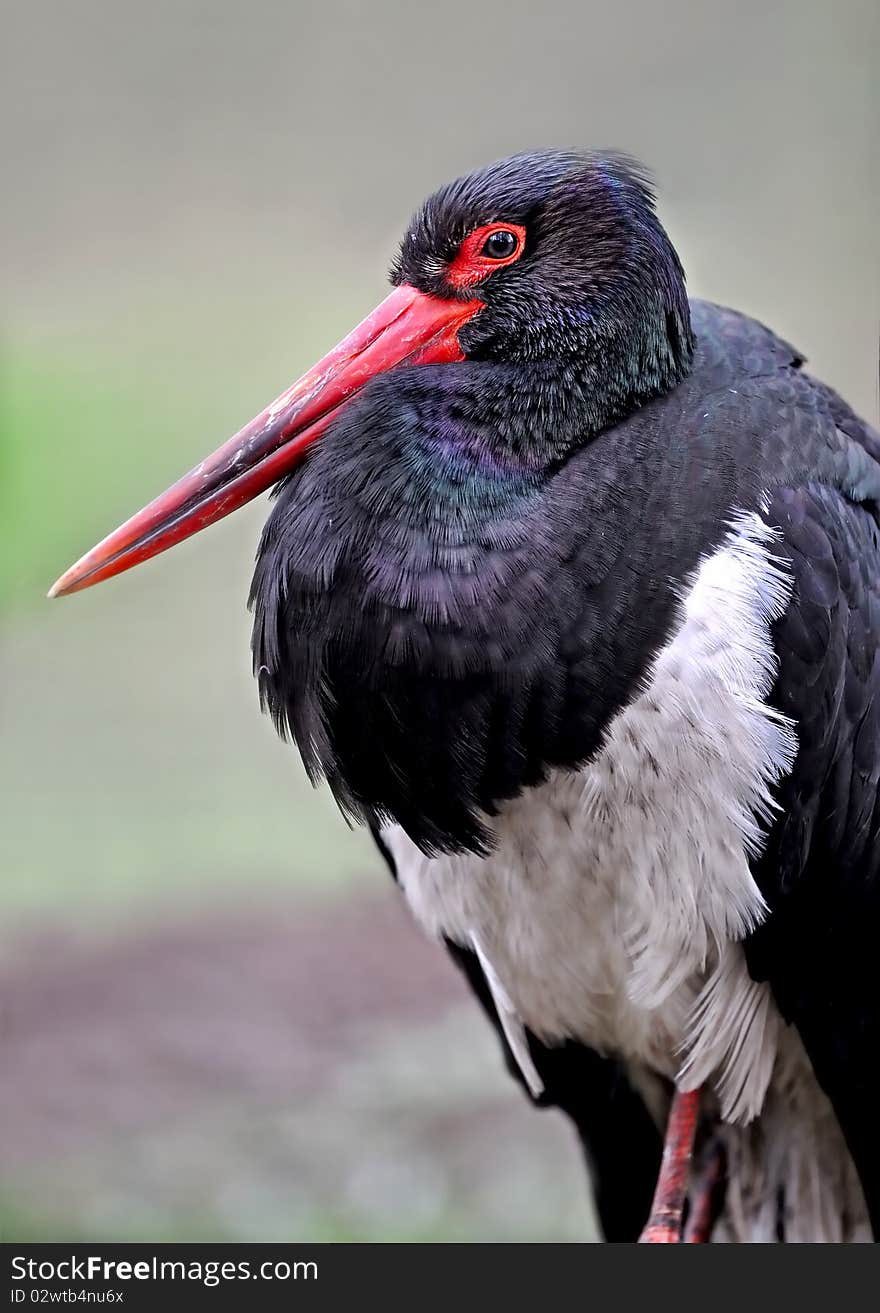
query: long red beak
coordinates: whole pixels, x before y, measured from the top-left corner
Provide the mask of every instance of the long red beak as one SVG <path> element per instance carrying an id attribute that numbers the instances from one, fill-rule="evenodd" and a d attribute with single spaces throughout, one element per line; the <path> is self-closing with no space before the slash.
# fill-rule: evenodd
<path id="1" fill-rule="evenodd" d="M 172 546 L 250 501 L 294 467 L 310 444 L 320 437 L 345 403 L 375 375 L 403 365 L 451 362 L 464 359 L 456 331 L 484 306 L 479 300 L 452 301 L 434 297 L 405 284 L 396 289 L 325 357 L 219 449 L 97 545 L 59 578 L 48 594 L 51 598 L 73 593 L 129 569 Z"/>

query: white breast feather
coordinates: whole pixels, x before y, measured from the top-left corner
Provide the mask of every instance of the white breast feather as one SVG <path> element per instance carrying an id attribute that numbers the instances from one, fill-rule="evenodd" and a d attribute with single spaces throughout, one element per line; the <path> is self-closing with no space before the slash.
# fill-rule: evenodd
<path id="1" fill-rule="evenodd" d="M 740 941 L 767 913 L 748 863 L 759 853 L 774 806 L 769 786 L 791 768 L 797 747 L 793 725 L 765 703 L 776 671 L 770 628 L 789 602 L 792 581 L 771 552 L 775 533 L 755 514 L 740 514 L 721 547 L 702 562 L 682 598 L 679 622 L 652 664 L 639 693 L 613 720 L 596 755 L 577 771 L 559 771 L 485 820 L 497 840 L 490 856 L 425 857 L 398 826 L 383 831 L 412 911 L 428 932 L 476 949 L 512 1050 L 532 1091 L 539 1080 L 527 1048 L 524 1026 L 548 1043 L 571 1037 L 630 1062 L 634 1078 L 656 1072 L 687 1088 L 709 1085 L 727 1126 L 730 1208 L 718 1233 L 741 1239 L 775 1239 L 775 1202 L 780 1191 L 798 1213 L 804 1235 L 833 1240 L 846 1217 L 845 1238 L 864 1238 L 868 1225 L 854 1169 L 830 1109 L 795 1033 L 783 1025 L 768 987 L 750 979 Z M 812 1197 L 820 1175 L 831 1193 L 820 1210 Z"/>
<path id="2" fill-rule="evenodd" d="M 653 662 L 638 696 L 615 717 L 597 754 L 580 771 L 558 772 L 487 819 L 497 838 L 491 855 L 426 858 L 396 825 L 384 831 L 414 914 L 428 931 L 474 948 L 490 967 L 499 1008 L 509 1028 L 515 1017 L 547 1042 L 573 1037 L 641 1063 L 692 1086 L 709 1080 L 716 1088 L 725 1118 L 746 1121 L 759 1111 L 772 1070 L 778 1021 L 767 989 L 750 981 L 737 942 L 762 919 L 765 908 L 748 866 L 773 808 L 769 786 L 792 764 L 797 744 L 791 725 L 765 704 L 775 668 L 769 626 L 789 601 L 791 582 L 769 552 L 774 534 L 755 513 L 737 516 L 722 547 L 702 562 L 682 600 L 680 623 Z"/>

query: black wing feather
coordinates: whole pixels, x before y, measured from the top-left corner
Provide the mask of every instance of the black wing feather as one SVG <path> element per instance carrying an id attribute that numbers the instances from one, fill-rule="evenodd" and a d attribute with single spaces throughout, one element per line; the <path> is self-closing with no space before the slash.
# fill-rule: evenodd
<path id="1" fill-rule="evenodd" d="M 775 628 L 774 642 L 780 664 L 773 703 L 796 723 L 800 749 L 792 772 L 777 791 L 781 812 L 755 874 L 773 913 L 745 946 L 754 976 L 769 980 L 784 1016 L 797 1026 L 818 1079 L 832 1101 L 859 1172 L 876 1236 L 880 1231 L 880 1135 L 877 1118 L 880 1095 L 880 536 L 875 499 L 860 501 L 840 490 L 817 483 L 775 491 L 768 518 L 781 534 L 780 551 L 790 562 L 795 584 L 792 603 Z M 821 390 L 835 402 L 835 422 L 865 451 L 880 450 L 875 435 L 853 416 L 840 413 L 840 398 Z"/>

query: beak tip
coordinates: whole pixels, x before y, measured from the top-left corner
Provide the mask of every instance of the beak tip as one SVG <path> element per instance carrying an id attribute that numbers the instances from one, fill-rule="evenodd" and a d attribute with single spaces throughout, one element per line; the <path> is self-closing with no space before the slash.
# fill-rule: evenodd
<path id="1" fill-rule="evenodd" d="M 70 578 L 72 572 L 68 570 L 55 581 L 46 594 L 47 599 L 51 600 L 64 596 L 75 590 L 75 581 Z"/>

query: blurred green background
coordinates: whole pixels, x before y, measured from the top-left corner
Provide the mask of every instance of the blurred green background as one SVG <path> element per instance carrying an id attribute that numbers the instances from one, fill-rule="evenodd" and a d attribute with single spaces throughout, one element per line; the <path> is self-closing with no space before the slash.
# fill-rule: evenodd
<path id="1" fill-rule="evenodd" d="M 880 12 L 871 0 L 650 4 L 649 0 L 414 4 L 85 0 L 69 3 L 2 4 L 0 443 L 2 663 L 2 929 L 0 940 L 0 1229 L 5 1239 L 587 1238 L 594 1233 L 580 1165 L 569 1130 L 554 1116 L 531 1114 L 501 1069 L 494 1043 L 440 953 L 415 933 L 363 835 L 351 833 L 259 715 L 249 669 L 246 591 L 265 500 L 120 580 L 50 606 L 43 593 L 64 566 L 256 412 L 378 301 L 396 237 L 420 197 L 447 178 L 514 149 L 553 144 L 615 145 L 639 155 L 656 171 L 663 214 L 697 294 L 738 305 L 790 336 L 862 412 L 877 417 Z"/>

